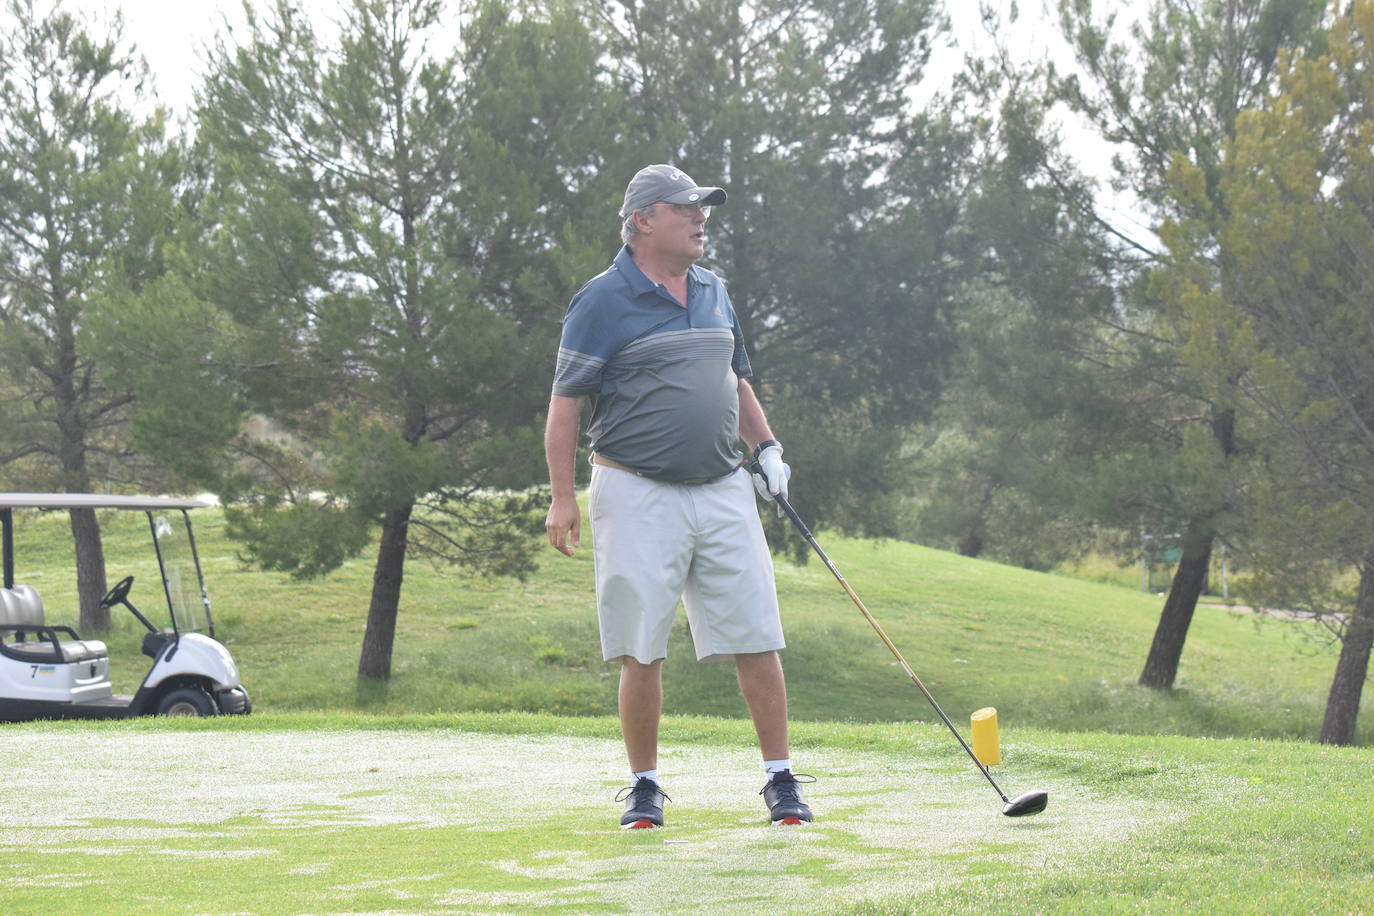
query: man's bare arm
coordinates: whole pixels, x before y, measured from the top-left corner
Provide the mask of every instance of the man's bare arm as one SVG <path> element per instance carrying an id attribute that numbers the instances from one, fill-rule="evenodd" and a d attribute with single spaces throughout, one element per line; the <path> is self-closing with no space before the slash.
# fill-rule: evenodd
<path id="1" fill-rule="evenodd" d="M 747 379 L 738 379 L 739 408 L 739 432 L 741 438 L 751 450 L 761 442 L 774 438 L 762 408 Z"/>
<path id="2" fill-rule="evenodd" d="M 580 415 L 585 398 L 553 395 L 550 402 L 545 434 L 545 447 L 552 497 L 552 501 L 546 520 L 546 528 L 550 544 L 567 556 L 572 556 L 575 548 L 580 547 L 580 509 L 575 494 L 575 461 Z"/>

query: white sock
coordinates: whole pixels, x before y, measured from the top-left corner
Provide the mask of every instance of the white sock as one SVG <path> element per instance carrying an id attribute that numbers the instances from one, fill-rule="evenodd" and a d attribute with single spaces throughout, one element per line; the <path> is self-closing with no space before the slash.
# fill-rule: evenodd
<path id="1" fill-rule="evenodd" d="M 771 780 L 774 773 L 792 769 L 790 759 L 780 759 L 778 760 L 768 760 L 764 761 L 765 770 Z"/>
<path id="2" fill-rule="evenodd" d="M 641 778 L 648 778 L 658 785 L 658 773 L 657 768 L 640 772 L 633 772 L 632 775 L 633 780 L 636 781 Z"/>

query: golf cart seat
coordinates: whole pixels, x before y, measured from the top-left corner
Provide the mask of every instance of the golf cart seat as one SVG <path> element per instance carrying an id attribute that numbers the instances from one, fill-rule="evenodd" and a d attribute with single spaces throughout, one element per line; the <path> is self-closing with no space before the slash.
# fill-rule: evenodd
<path id="1" fill-rule="evenodd" d="M 108 651 L 105 643 L 95 640 L 81 640 L 71 628 L 46 626 L 42 600 L 35 589 L 25 584 L 10 588 L 0 587 L 0 644 L 4 654 L 22 660 L 53 662 L 71 662 L 88 661 L 107 657 Z M 71 635 L 71 640 L 58 639 L 59 631 Z M 6 636 L 12 636 L 14 641 L 6 641 Z"/>

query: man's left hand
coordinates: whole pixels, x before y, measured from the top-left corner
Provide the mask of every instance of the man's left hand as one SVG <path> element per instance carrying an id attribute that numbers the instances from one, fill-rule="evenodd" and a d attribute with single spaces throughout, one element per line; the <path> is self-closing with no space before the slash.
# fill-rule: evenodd
<path id="1" fill-rule="evenodd" d="M 773 501 L 775 496 L 781 495 L 785 501 L 788 497 L 788 483 L 790 476 L 790 468 L 782 459 L 783 448 L 777 441 L 770 441 L 756 453 L 756 466 L 759 470 L 752 474 L 755 487 L 760 496 L 767 501 Z"/>

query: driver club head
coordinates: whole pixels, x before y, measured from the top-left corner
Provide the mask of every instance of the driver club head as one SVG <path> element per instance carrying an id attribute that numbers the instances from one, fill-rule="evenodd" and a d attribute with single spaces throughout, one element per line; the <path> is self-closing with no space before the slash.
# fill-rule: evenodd
<path id="1" fill-rule="evenodd" d="M 1017 817 L 1033 815 L 1042 811 L 1046 808 L 1048 801 L 1048 792 L 1041 790 L 1032 790 L 1017 796 L 1006 803 L 1002 811 L 1003 815 L 1010 817 Z"/>

